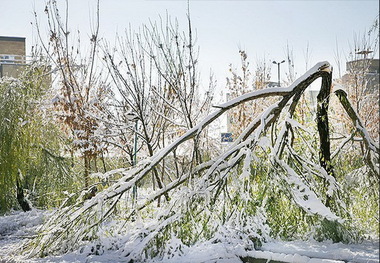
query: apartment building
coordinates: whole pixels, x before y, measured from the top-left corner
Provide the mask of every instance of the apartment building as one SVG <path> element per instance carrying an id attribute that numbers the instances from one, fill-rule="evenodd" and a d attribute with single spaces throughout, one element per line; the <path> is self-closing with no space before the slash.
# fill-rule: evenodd
<path id="1" fill-rule="evenodd" d="M 380 72 L 379 59 L 374 59 L 365 58 L 349 61 L 346 64 L 346 69 L 347 73 L 342 78 L 343 83 L 354 82 L 358 82 L 360 86 L 360 84 L 364 84 L 365 88 L 364 92 L 368 94 L 369 93 L 373 93 L 379 90 L 379 80 Z"/>
<path id="2" fill-rule="evenodd" d="M 8 76 L 9 77 L 13 77 L 17 78 L 22 71 L 26 63 L 26 52 L 25 37 L 16 37 L 0 36 L 0 78 Z"/>

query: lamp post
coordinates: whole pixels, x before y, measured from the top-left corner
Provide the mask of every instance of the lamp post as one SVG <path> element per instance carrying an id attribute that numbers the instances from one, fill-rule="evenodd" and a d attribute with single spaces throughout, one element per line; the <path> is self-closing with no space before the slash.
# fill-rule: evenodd
<path id="1" fill-rule="evenodd" d="M 280 87 L 280 64 L 285 62 L 285 60 L 284 60 L 280 62 L 273 61 L 272 63 L 275 64 L 277 64 L 278 68 L 278 87 Z"/>
<path id="2" fill-rule="evenodd" d="M 134 137 L 134 150 L 133 155 L 132 166 L 136 166 L 137 162 L 137 142 L 138 138 L 137 134 L 138 126 L 138 120 L 140 119 L 136 113 L 132 112 L 128 113 L 127 112 L 126 116 L 129 121 L 133 121 L 135 122 Z M 137 187 L 138 186 L 134 185 L 132 191 L 132 197 L 135 202 L 137 199 Z"/>
<path id="3" fill-rule="evenodd" d="M 361 51 L 357 51 L 356 54 L 361 55 L 363 55 L 364 59 L 367 59 L 367 55 L 371 53 L 373 53 L 373 51 L 367 50 L 363 50 Z"/>

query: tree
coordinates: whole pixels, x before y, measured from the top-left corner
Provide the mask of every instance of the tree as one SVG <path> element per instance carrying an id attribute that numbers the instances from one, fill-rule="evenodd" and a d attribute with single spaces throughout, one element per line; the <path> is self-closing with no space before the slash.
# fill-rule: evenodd
<path id="1" fill-rule="evenodd" d="M 261 61 L 257 61 L 257 66 L 253 77 L 250 68 L 250 64 L 248 60 L 248 56 L 246 52 L 240 49 L 239 53 L 241 60 L 241 70 L 233 69 L 233 65 L 230 65 L 230 71 L 233 77 L 227 77 L 227 81 L 226 86 L 228 90 L 227 99 L 232 99 L 240 96 L 246 93 L 256 90 L 260 90 L 266 88 L 270 79 L 270 64 L 265 59 Z M 258 115 L 261 110 L 270 105 L 273 101 L 267 98 L 264 100 L 255 100 L 239 106 L 232 110 L 228 115 L 228 127 L 230 127 L 232 133 L 236 136 L 241 133 L 246 126 Z"/>
<path id="2" fill-rule="evenodd" d="M 68 23 L 69 7 L 68 1 L 65 1 L 66 9 L 66 13 L 62 16 L 59 10 L 57 1 L 53 0 L 49 0 L 46 5 L 45 12 L 47 19 L 49 34 L 49 41 L 46 43 L 43 38 L 41 30 L 37 21 L 37 13 L 35 12 L 37 30 L 41 44 L 53 68 L 53 72 L 57 74 L 57 84 L 58 88 L 53 91 L 56 95 L 53 99 L 57 118 L 61 123 L 68 134 L 72 139 L 72 147 L 71 151 L 77 151 L 82 158 L 84 167 L 83 176 L 85 189 L 89 187 L 89 177 L 92 162 L 96 163 L 96 158 L 106 151 L 107 145 L 98 137 L 99 130 L 103 129 L 95 114 L 104 107 L 104 102 L 109 91 L 101 73 L 97 67 L 97 58 L 99 42 L 99 0 L 97 3 L 97 8 L 94 27 L 88 40 L 90 48 L 87 55 L 82 57 L 83 51 L 80 45 L 81 39 L 78 31 L 78 36 L 72 38 L 72 33 Z"/>
<path id="3" fill-rule="evenodd" d="M 340 216 L 345 216 L 340 211 L 343 205 L 339 195 L 340 189 L 333 172 L 334 167 L 329 166 L 329 150 L 325 144 L 329 137 L 329 120 L 325 115 L 328 101 L 324 100 L 331 90 L 331 68 L 327 62 L 320 62 L 313 67 L 290 86 L 285 88 L 269 88 L 248 93 L 218 106 L 216 110 L 171 144 L 135 168 L 111 171 L 103 176 L 121 173 L 124 174 L 115 184 L 84 203 L 79 201 L 74 205 L 62 208 L 47 222 L 42 230 L 44 234 L 29 244 L 29 251 L 34 255 L 43 255 L 50 251 L 66 251 L 82 241 L 97 237 L 97 227 L 117 214 L 121 196 L 137 185 L 164 159 L 180 145 L 193 138 L 202 130 L 224 113 L 244 103 L 255 99 L 275 96 L 279 99 L 265 110 L 251 122 L 230 147 L 218 156 L 200 164 L 192 170 L 155 191 L 135 206 L 127 203 L 123 204 L 123 225 L 129 239 L 120 242 L 128 242 L 131 246 L 123 245 L 126 260 L 141 260 L 159 255 L 163 257 L 163 251 L 169 253 L 168 257 L 181 252 L 181 246 L 189 246 L 198 240 L 203 239 L 219 242 L 237 240 L 247 249 L 253 249 L 269 236 L 270 229 L 268 225 L 267 209 L 271 202 L 265 197 L 270 197 L 273 190 L 281 192 L 292 201 L 291 207 L 299 207 L 298 213 L 308 218 L 310 224 L 326 220 L 336 227 L 341 225 Z M 308 155 L 312 150 L 305 144 L 297 145 L 303 138 L 304 128 L 292 118 L 302 93 L 316 78 L 322 78 L 322 86 L 319 96 L 322 101 L 317 117 L 320 145 L 318 149 L 319 157 L 316 161 Z M 152 202 L 169 191 L 173 193 L 171 199 L 159 213 L 151 214 Z M 145 211 L 142 218 L 154 216 L 160 218 L 152 225 L 151 221 L 137 229 L 132 227 L 134 216 Z M 359 124 L 367 150 L 379 159 L 379 148 L 373 144 L 364 127 Z M 96 209 L 101 204 L 102 210 Z M 177 242 L 169 242 L 174 238 Z"/>
<path id="4" fill-rule="evenodd" d="M 210 89 L 206 91 L 204 97 L 200 93 L 199 88 L 200 84 L 197 67 L 197 52 L 195 52 L 190 19 L 188 16 L 188 32 L 180 32 L 177 22 L 173 22 L 168 16 L 165 22 L 161 20 L 159 25 L 152 23 L 148 26 L 143 26 L 140 31 L 134 32 L 130 29 L 126 33 L 124 38 L 118 37 L 118 46 L 114 49 L 108 46 L 104 46 L 105 54 L 105 60 L 117 91 L 119 95 L 114 103 L 115 107 L 113 119 L 115 133 L 132 138 L 133 133 L 137 133 L 143 146 L 139 147 L 140 159 L 145 156 L 152 157 L 157 150 L 164 148 L 167 144 L 171 143 L 176 136 L 183 134 L 185 130 L 194 127 L 199 118 L 209 111 L 212 94 Z M 197 138 L 193 143 L 192 150 L 194 154 L 190 159 L 180 161 L 176 151 L 173 152 L 173 160 L 162 163 L 159 172 L 157 167 L 153 169 L 153 185 L 157 184 L 159 188 L 163 188 L 163 180 L 169 181 L 173 178 L 164 176 L 172 174 L 171 169 L 175 170 L 175 177 L 179 177 L 191 166 L 202 161 L 201 150 L 197 145 L 201 139 Z M 129 155 L 132 162 L 134 148 L 130 140 L 123 139 L 127 144 L 115 142 L 113 144 L 118 145 Z M 136 115 L 136 125 L 127 119 L 129 114 Z M 184 149 L 178 149 L 181 153 Z M 138 124 L 139 129 L 135 130 Z M 181 162 L 184 166 L 180 167 Z"/>
<path id="5" fill-rule="evenodd" d="M 379 133 L 379 118 L 378 114 L 379 110 L 378 100 L 379 96 L 379 89 L 378 76 L 374 70 L 373 60 L 377 55 L 379 40 L 379 27 L 378 16 L 369 30 L 363 34 L 355 35 L 352 45 L 350 47 L 351 52 L 346 57 L 346 74 L 341 79 L 337 80 L 337 85 L 343 86 L 354 109 L 359 115 L 364 124 L 373 138 L 377 138 Z M 346 125 L 350 127 L 350 121 L 346 116 L 345 121 Z M 352 133 L 349 130 L 344 133 Z"/>
<path id="6" fill-rule="evenodd" d="M 5 212 L 12 208 L 19 209 L 16 200 L 24 211 L 31 210 L 32 206 L 43 207 L 49 207 L 54 204 L 53 200 L 46 198 L 46 194 L 51 194 L 51 198 L 60 196 L 54 193 L 57 183 L 65 190 L 65 185 L 63 177 L 67 174 L 68 164 L 59 154 L 59 149 L 63 144 L 54 124 L 47 116 L 44 104 L 46 93 L 49 88 L 49 79 L 48 75 L 49 69 L 45 61 L 40 61 L 38 56 L 34 56 L 32 61 L 24 67 L 18 79 L 10 78 L 1 78 L 0 83 L 0 185 L 0 211 Z"/>
<path id="7" fill-rule="evenodd" d="M 358 134 L 362 137 L 362 131 L 359 127 L 364 126 L 368 131 L 368 136 L 374 139 L 373 145 L 378 144 L 379 125 L 379 94 L 378 73 L 374 72 L 374 60 L 378 46 L 379 37 L 378 26 L 378 16 L 370 30 L 365 34 L 355 37 L 352 49 L 353 50 L 347 58 L 347 72 L 342 78 L 337 80 L 334 84 L 337 89 L 342 89 L 337 94 L 337 98 L 333 103 L 342 105 L 333 112 L 339 117 L 334 121 L 338 124 L 335 129 L 336 137 L 345 137 L 343 144 L 337 146 L 337 152 L 348 145 L 351 145 L 352 163 L 357 156 L 365 156 L 368 164 L 373 172 L 372 177 L 377 175 L 375 162 L 371 160 L 370 153 L 366 151 L 367 148 L 366 141 L 359 141 L 359 143 L 354 143 Z"/>

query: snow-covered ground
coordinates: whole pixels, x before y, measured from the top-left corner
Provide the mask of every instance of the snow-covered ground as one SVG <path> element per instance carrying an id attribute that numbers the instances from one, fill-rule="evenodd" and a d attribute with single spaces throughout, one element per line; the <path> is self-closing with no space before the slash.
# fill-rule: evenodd
<path id="1" fill-rule="evenodd" d="M 235 243 L 227 244 L 207 242 L 200 243 L 192 247 L 187 247 L 183 249 L 182 257 L 176 256 L 170 259 L 158 260 L 152 262 L 165 262 L 172 263 L 179 262 L 183 263 L 202 262 L 206 263 L 217 262 L 225 262 L 238 263 L 242 262 L 241 258 L 245 258 L 249 257 L 286 262 L 303 263 L 315 263 L 319 262 L 330 263 L 342 263 L 346 262 L 359 263 L 379 263 L 379 240 L 376 241 L 366 241 L 360 244 L 352 244 L 348 245 L 339 243 L 308 241 L 294 241 L 290 242 L 276 241 L 264 244 L 260 251 L 245 251 L 242 247 Z M 81 262 L 125 262 L 125 260 L 120 254 L 111 250 L 105 251 L 100 255 L 88 255 L 84 249 L 60 256 L 28 260 L 17 254 L 11 255 L 10 251 L 16 251 L 23 239 L 30 238 L 34 235 L 37 228 L 43 221 L 44 217 L 49 216 L 50 212 L 44 211 L 34 210 L 24 213 L 19 211 L 11 213 L 10 215 L 0 217 L 0 263 L 11 262 L 37 262 L 41 263 L 56 262 L 66 263 Z"/>
<path id="2" fill-rule="evenodd" d="M 306 258 L 323 259 L 329 259 L 333 262 L 341 262 L 372 263 L 379 262 L 379 240 L 374 241 L 365 241 L 359 244 L 352 244 L 348 245 L 340 243 L 309 241 L 308 242 L 300 241 L 283 242 L 279 241 L 264 244 L 261 249 L 267 251 L 277 253 L 281 253 L 293 255 L 301 255 L 305 257 L 305 259 L 296 262 L 308 262 Z M 326 260 L 322 262 L 331 262 Z"/>

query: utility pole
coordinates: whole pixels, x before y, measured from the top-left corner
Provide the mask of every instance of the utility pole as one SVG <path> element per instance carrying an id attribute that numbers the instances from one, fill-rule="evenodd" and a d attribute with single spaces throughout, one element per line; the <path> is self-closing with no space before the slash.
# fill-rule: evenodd
<path id="1" fill-rule="evenodd" d="M 127 114 L 127 118 L 129 121 L 133 121 L 135 122 L 134 137 L 134 149 L 133 156 L 132 165 L 134 168 L 137 164 L 137 147 L 138 133 L 137 135 L 138 127 L 138 120 L 140 119 L 136 113 L 132 112 L 128 113 Z M 137 187 L 138 186 L 134 185 L 132 191 L 132 196 L 133 202 L 134 204 L 137 200 Z"/>
<path id="2" fill-rule="evenodd" d="M 277 64 L 278 68 L 278 87 L 280 87 L 280 64 L 285 62 L 285 60 L 284 60 L 280 62 L 273 61 L 272 63 L 275 64 Z"/>

